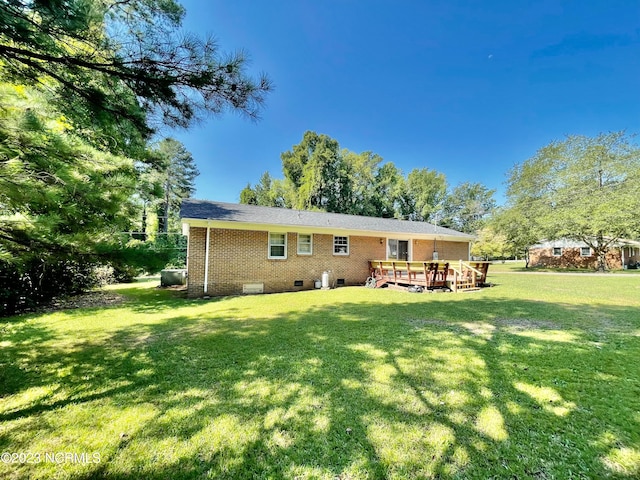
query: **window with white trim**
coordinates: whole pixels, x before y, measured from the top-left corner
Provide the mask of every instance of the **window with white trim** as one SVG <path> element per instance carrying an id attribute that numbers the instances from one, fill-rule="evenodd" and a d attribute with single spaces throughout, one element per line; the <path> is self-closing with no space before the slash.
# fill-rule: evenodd
<path id="1" fill-rule="evenodd" d="M 562 248 L 560 247 L 553 247 L 553 256 L 561 256 L 562 254 Z"/>
<path id="2" fill-rule="evenodd" d="M 591 256 L 591 248 L 589 247 L 581 247 L 581 256 L 583 257 L 587 257 Z"/>
<path id="3" fill-rule="evenodd" d="M 287 259 L 287 237 L 286 233 L 269 233 L 269 244 L 268 259 Z"/>
<path id="4" fill-rule="evenodd" d="M 349 236 L 334 236 L 334 255 L 349 255 Z"/>
<path id="5" fill-rule="evenodd" d="M 297 241 L 297 251 L 298 255 L 311 255 L 313 250 L 313 234 L 298 234 Z"/>

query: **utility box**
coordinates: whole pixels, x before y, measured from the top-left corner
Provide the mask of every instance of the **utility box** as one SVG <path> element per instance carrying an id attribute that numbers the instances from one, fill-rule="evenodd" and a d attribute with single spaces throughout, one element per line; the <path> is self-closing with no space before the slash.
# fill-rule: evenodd
<path id="1" fill-rule="evenodd" d="M 165 269 L 161 271 L 161 286 L 163 287 L 181 285 L 186 285 L 186 280 L 187 274 L 186 269 Z"/>

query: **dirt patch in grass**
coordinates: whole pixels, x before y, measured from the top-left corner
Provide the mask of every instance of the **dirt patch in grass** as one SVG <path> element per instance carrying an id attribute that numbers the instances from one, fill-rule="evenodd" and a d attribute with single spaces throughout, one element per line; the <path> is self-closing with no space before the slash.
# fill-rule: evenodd
<path id="1" fill-rule="evenodd" d="M 96 291 L 94 292 L 89 292 L 79 295 L 55 300 L 50 304 L 37 309 L 38 312 L 50 312 L 62 310 L 85 308 L 93 308 L 114 306 L 122 304 L 126 301 L 126 297 L 116 292 L 108 291 Z"/>
<path id="2" fill-rule="evenodd" d="M 559 328 L 558 324 L 551 321 L 537 319 L 519 318 L 497 318 L 492 321 L 496 326 L 509 327 L 515 330 L 550 330 Z"/>
<path id="3" fill-rule="evenodd" d="M 466 322 L 462 323 L 456 322 L 451 322 L 439 319 L 414 319 L 406 319 L 407 323 L 417 329 L 430 325 L 435 326 L 445 326 L 450 328 L 463 327 L 471 333 L 479 335 L 486 335 L 487 328 L 496 327 L 509 327 L 516 330 L 530 330 L 537 329 L 546 330 L 559 328 L 558 325 L 550 321 L 519 318 L 498 318 L 494 319 L 489 322 Z"/>
<path id="4" fill-rule="evenodd" d="M 450 327 L 455 325 L 454 323 L 438 319 L 427 319 L 411 318 L 404 321 L 415 329 L 421 329 L 427 326 L 441 326 Z"/>

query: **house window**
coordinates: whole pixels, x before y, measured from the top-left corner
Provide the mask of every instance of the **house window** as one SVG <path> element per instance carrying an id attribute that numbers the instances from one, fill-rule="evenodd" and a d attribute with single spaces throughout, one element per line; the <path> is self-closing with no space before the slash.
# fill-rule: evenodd
<path id="1" fill-rule="evenodd" d="M 268 259 L 286 259 L 287 245 L 287 237 L 286 233 L 269 233 L 269 252 Z"/>
<path id="2" fill-rule="evenodd" d="M 587 257 L 591 256 L 591 251 L 590 247 L 581 247 L 581 256 L 583 257 Z"/>
<path id="3" fill-rule="evenodd" d="M 562 248 L 560 247 L 553 247 L 553 256 L 561 256 L 562 254 Z"/>
<path id="4" fill-rule="evenodd" d="M 334 236 L 334 255 L 349 255 L 349 237 L 345 236 Z"/>
<path id="5" fill-rule="evenodd" d="M 297 245 L 297 251 L 298 255 L 311 255 L 313 247 L 313 236 L 310 234 L 298 234 Z"/>

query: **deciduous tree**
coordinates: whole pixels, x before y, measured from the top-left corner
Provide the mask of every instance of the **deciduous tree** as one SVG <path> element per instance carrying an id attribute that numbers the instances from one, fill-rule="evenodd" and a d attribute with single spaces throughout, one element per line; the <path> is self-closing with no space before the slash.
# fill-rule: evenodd
<path id="1" fill-rule="evenodd" d="M 284 180 L 273 179 L 265 173 L 258 184 L 245 187 L 240 194 L 241 203 L 327 211 L 331 212 L 421 221 L 435 221 L 436 212 L 440 209 L 447 190 L 447 183 L 444 175 L 428 168 L 413 169 L 407 177 L 391 162 L 383 163 L 382 157 L 370 151 L 359 153 L 340 148 L 337 141 L 326 135 L 307 130 L 303 136 L 302 141 L 281 155 Z"/>
<path id="2" fill-rule="evenodd" d="M 476 257 L 481 257 L 487 260 L 501 257 L 502 258 L 513 255 L 513 249 L 505 234 L 497 232 L 492 226 L 486 226 L 477 231 L 477 239 L 472 243 L 471 254 Z"/>
<path id="3" fill-rule="evenodd" d="M 530 159 L 512 169 L 509 175 L 507 197 L 514 218 L 530 218 L 536 231 L 543 239 L 552 240 L 562 238 L 581 240 L 591 247 L 598 258 L 598 269 L 606 269 L 606 252 L 621 238 L 638 238 L 640 230 L 640 150 L 625 132 L 613 132 L 592 137 L 580 136 L 570 136 L 562 141 L 556 141 L 542 148 Z"/>
<path id="4" fill-rule="evenodd" d="M 442 219 L 441 223 L 446 226 L 462 232 L 473 234 L 479 230 L 490 216 L 496 207 L 496 203 L 493 197 L 495 191 L 489 189 L 481 183 L 464 182 L 453 189 L 447 196 L 444 202 Z"/>
<path id="5" fill-rule="evenodd" d="M 405 182 L 401 171 L 391 162 L 386 162 L 376 171 L 375 178 L 375 196 L 373 200 L 376 208 L 377 216 L 384 218 L 401 218 L 403 214 L 402 205 L 403 194 L 405 193 Z"/>
<path id="6" fill-rule="evenodd" d="M 285 178 L 294 186 L 297 192 L 297 197 L 293 207 L 310 210 L 315 209 L 336 212 L 342 211 L 345 205 L 351 205 L 350 166 L 343 161 L 338 142 L 327 135 L 306 131 L 301 142 L 290 151 L 283 152 L 281 156 Z"/>
<path id="7" fill-rule="evenodd" d="M 407 189 L 409 194 L 413 199 L 413 209 L 415 213 L 415 220 L 434 222 L 437 213 L 446 195 L 447 189 L 447 183 L 444 174 L 425 168 L 414 169 L 407 175 Z"/>

